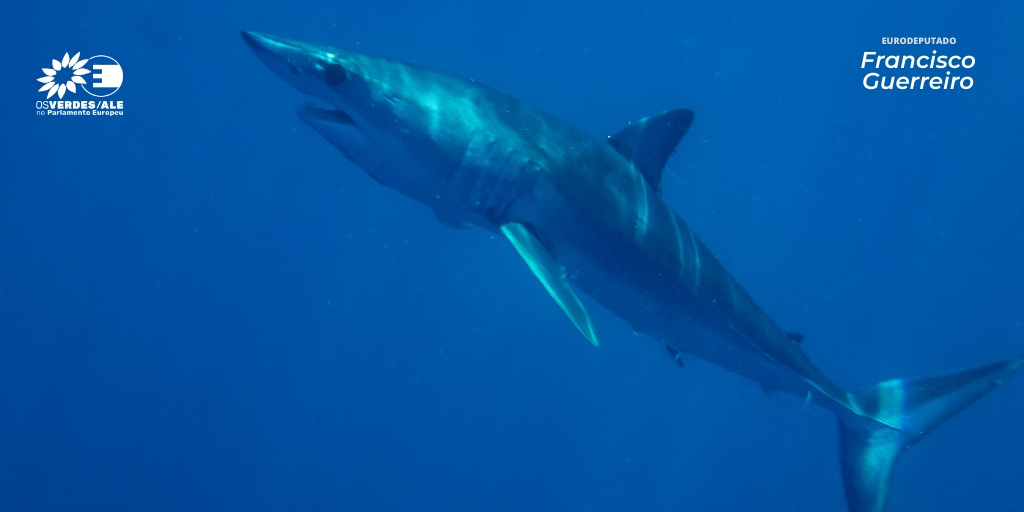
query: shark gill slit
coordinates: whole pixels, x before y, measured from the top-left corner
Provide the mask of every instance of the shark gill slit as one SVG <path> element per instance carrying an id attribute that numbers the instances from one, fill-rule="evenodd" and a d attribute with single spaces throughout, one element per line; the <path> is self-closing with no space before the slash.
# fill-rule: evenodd
<path id="1" fill-rule="evenodd" d="M 637 191 L 637 206 L 636 210 L 637 220 L 635 227 L 635 241 L 640 242 L 644 239 L 649 227 L 648 225 L 650 212 L 649 200 L 647 190 L 647 183 L 642 179 L 634 179 L 633 184 Z M 640 173 L 635 173 L 634 178 L 638 177 Z"/>
<path id="2" fill-rule="evenodd" d="M 677 220 L 676 215 L 672 214 L 670 216 L 674 230 L 674 234 L 676 242 L 679 267 L 678 278 L 681 281 L 685 281 L 686 275 L 686 265 L 685 250 L 683 246 L 682 237 Z"/>
<path id="3" fill-rule="evenodd" d="M 693 257 L 693 274 L 694 288 L 695 292 L 700 286 L 701 274 L 701 265 L 698 245 L 692 230 L 687 229 L 689 235 Z"/>

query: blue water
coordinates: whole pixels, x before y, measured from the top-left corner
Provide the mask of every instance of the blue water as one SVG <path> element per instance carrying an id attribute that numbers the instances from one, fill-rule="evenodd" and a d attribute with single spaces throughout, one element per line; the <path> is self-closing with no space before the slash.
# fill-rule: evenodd
<path id="1" fill-rule="evenodd" d="M 642 117 L 670 108 L 692 108 L 697 118 L 665 175 L 663 195 L 782 327 L 806 334 L 805 349 L 838 384 L 853 390 L 884 380 L 969 367 L 1024 353 L 1024 163 L 1021 96 L 1024 5 L 1017 2 L 912 2 L 903 6 L 689 2 L 375 2 L 164 2 L 160 4 L 54 2 L 0 7 L 4 75 L 0 143 L 0 510 L 726 510 L 807 511 L 844 510 L 834 416 L 795 397 L 765 397 L 758 385 L 694 359 L 680 370 L 658 345 L 585 297 L 604 344 L 596 350 L 580 336 L 507 243 L 482 230 L 458 231 L 440 225 L 429 210 L 371 180 L 294 115 L 303 98 L 256 60 L 237 34 L 242 28 L 415 62 L 487 83 L 601 138 Z M 1024 378 L 1019 376 L 935 431 L 899 459 L 889 511 L 1024 510 Z M 113 56 L 124 68 L 123 118 L 36 116 L 40 67 L 78 51 Z M 868 91 L 862 85 L 861 53 L 925 53 L 975 55 L 971 90 Z M 882 46 L 888 36 L 955 36 L 956 46 Z"/>

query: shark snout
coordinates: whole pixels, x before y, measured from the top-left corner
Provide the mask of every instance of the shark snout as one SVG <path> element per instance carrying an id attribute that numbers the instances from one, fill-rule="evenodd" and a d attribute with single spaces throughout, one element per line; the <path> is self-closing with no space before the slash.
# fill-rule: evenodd
<path id="1" fill-rule="evenodd" d="M 245 31 L 241 31 L 241 37 L 252 50 L 258 54 L 261 52 L 269 52 L 273 53 L 273 49 L 289 46 L 288 40 L 269 35 L 256 32 Z"/>
<path id="2" fill-rule="evenodd" d="M 241 36 L 248 45 L 255 50 L 257 47 L 261 47 L 263 45 L 263 41 L 267 38 L 262 34 L 253 32 L 245 31 L 241 31 Z"/>
<path id="3" fill-rule="evenodd" d="M 294 74 L 298 73 L 298 69 L 293 61 L 294 57 L 300 52 L 300 48 L 285 39 L 255 32 L 241 31 L 241 37 L 254 53 L 262 62 L 284 78 L 287 78 L 285 72 Z"/>
<path id="4" fill-rule="evenodd" d="M 324 69 L 321 64 L 322 58 L 317 47 L 300 42 L 256 32 L 242 31 L 241 37 L 259 59 L 276 74 L 300 92 L 311 95 L 322 96 L 324 92 Z"/>

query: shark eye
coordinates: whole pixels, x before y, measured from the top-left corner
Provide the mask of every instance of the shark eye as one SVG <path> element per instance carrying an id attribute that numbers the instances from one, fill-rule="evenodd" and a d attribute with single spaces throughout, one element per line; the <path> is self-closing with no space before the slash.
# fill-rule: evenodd
<path id="1" fill-rule="evenodd" d="M 335 63 L 321 63 L 324 73 L 326 83 L 331 86 L 336 86 L 344 82 L 348 79 L 348 72 L 342 65 Z"/>

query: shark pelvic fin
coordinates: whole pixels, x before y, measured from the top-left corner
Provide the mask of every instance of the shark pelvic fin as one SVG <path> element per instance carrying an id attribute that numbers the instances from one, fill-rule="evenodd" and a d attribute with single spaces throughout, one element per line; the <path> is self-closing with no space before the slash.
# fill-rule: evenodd
<path id="1" fill-rule="evenodd" d="M 685 368 L 685 363 L 682 352 L 666 344 L 665 348 L 676 364 L 681 368 Z"/>
<path id="2" fill-rule="evenodd" d="M 519 223 L 509 223 L 501 226 L 501 230 L 548 292 L 582 334 L 595 346 L 599 345 L 590 317 L 565 276 L 565 269 L 538 239 L 527 226 Z"/>
<path id="3" fill-rule="evenodd" d="M 609 145 L 627 160 L 632 162 L 637 170 L 643 175 L 653 189 L 660 194 L 662 171 L 668 159 L 675 150 L 676 145 L 686 133 L 694 118 L 694 112 L 688 109 L 679 109 L 665 112 L 641 119 L 609 138 Z"/>

